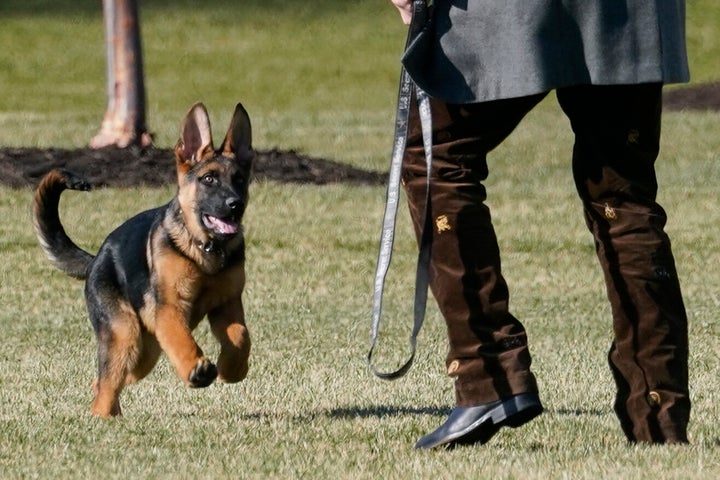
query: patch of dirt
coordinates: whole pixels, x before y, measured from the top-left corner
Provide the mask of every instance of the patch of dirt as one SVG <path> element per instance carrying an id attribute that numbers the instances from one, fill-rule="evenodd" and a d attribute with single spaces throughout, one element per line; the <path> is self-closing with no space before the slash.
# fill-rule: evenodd
<path id="1" fill-rule="evenodd" d="M 158 186 L 176 183 L 175 160 L 172 150 L 151 148 L 145 149 L 121 149 L 110 147 L 99 149 L 71 149 L 0 148 L 0 183 L 14 188 L 35 187 L 43 176 L 52 169 L 65 168 L 83 176 L 94 186 L 130 187 L 137 186 Z M 266 179 L 284 182 L 322 185 L 340 182 L 359 185 L 379 185 L 385 183 L 387 174 L 363 170 L 335 162 L 306 156 L 290 151 L 256 151 L 254 167 L 255 179 Z"/>
<path id="2" fill-rule="evenodd" d="M 174 156 L 171 149 L 128 149 L 106 148 L 96 150 L 87 148 L 73 149 L 0 148 L 0 184 L 15 188 L 34 187 L 47 172 L 55 168 L 66 168 L 84 176 L 95 186 L 131 187 L 136 186 L 157 186 L 175 183 Z M 284 182 L 314 184 L 319 185 L 338 183 L 362 185 L 380 185 L 386 182 L 388 174 L 364 170 L 328 160 L 309 157 L 293 151 L 257 151 L 254 169 L 255 178 Z M 720 81 L 688 87 L 671 89 L 665 92 L 663 102 L 665 110 L 720 110 Z"/>
<path id="3" fill-rule="evenodd" d="M 673 111 L 684 110 L 695 110 L 720 111 L 720 81 L 709 83 L 701 84 L 689 87 L 684 87 L 667 90 L 664 94 L 663 103 L 664 109 Z"/>

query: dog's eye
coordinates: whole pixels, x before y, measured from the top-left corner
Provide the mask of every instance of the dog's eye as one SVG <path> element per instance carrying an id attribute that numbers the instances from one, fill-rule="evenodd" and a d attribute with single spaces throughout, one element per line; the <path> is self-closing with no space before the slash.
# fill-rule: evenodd
<path id="1" fill-rule="evenodd" d="M 202 183 L 206 185 L 210 185 L 214 184 L 215 180 L 215 177 L 210 174 L 207 174 L 203 176 L 200 179 Z"/>

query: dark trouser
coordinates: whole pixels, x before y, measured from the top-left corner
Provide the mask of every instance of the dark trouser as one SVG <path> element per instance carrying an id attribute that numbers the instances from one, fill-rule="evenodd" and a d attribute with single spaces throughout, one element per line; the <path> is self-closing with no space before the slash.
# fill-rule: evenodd
<path id="1" fill-rule="evenodd" d="M 662 208 L 655 202 L 657 187 L 654 165 L 659 149 L 662 86 L 650 84 L 631 86 L 584 86 L 557 90 L 558 99 L 574 130 L 573 173 L 588 227 L 593 234 L 612 309 L 615 338 L 608 357 L 617 388 L 615 409 L 628 440 L 654 442 L 685 442 L 689 413 L 687 320 L 668 237 L 663 230 L 667 218 Z M 508 136 L 524 116 L 546 95 L 541 95 L 467 105 L 454 105 L 432 100 L 433 127 L 432 220 L 434 229 L 430 288 L 446 321 L 450 348 L 446 362 L 449 375 L 454 376 L 457 406 L 478 405 L 516 394 L 537 391 L 525 329 L 508 310 L 509 292 L 501 271 L 500 255 L 482 182 L 488 177 L 486 155 Z M 403 173 L 403 180 L 415 229 L 418 234 L 424 209 L 425 165 L 417 109 L 411 111 L 409 138 Z"/>

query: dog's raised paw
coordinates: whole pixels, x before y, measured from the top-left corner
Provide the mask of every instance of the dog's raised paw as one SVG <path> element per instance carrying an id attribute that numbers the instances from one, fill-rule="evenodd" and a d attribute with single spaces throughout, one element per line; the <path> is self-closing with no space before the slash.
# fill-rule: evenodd
<path id="1" fill-rule="evenodd" d="M 190 373 L 188 380 L 190 388 L 201 388 L 206 387 L 213 383 L 218 374 L 216 366 L 206 358 L 201 358 Z"/>

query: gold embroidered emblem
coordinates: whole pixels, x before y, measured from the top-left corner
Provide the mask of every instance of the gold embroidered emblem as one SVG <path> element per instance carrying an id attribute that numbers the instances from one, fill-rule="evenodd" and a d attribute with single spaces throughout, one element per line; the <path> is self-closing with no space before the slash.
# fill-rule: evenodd
<path id="1" fill-rule="evenodd" d="M 451 230 L 451 225 L 450 227 L 449 221 L 446 215 L 442 215 L 436 218 L 436 224 L 437 232 L 440 233 Z"/>
<path id="2" fill-rule="evenodd" d="M 448 367 L 447 371 L 450 376 L 454 375 L 456 373 L 459 368 L 460 364 L 458 360 L 453 360 Z"/>
<path id="3" fill-rule="evenodd" d="M 627 141 L 628 144 L 639 144 L 640 134 L 639 130 L 633 129 L 628 132 Z"/>
<path id="4" fill-rule="evenodd" d="M 647 400 L 650 406 L 657 406 L 661 404 L 661 397 L 659 393 L 655 391 L 650 391 L 647 397 Z"/>
<path id="5" fill-rule="evenodd" d="M 607 203 L 603 206 L 605 207 L 604 212 L 605 217 L 610 220 L 613 220 L 617 218 L 617 214 L 614 208 L 610 207 Z"/>

